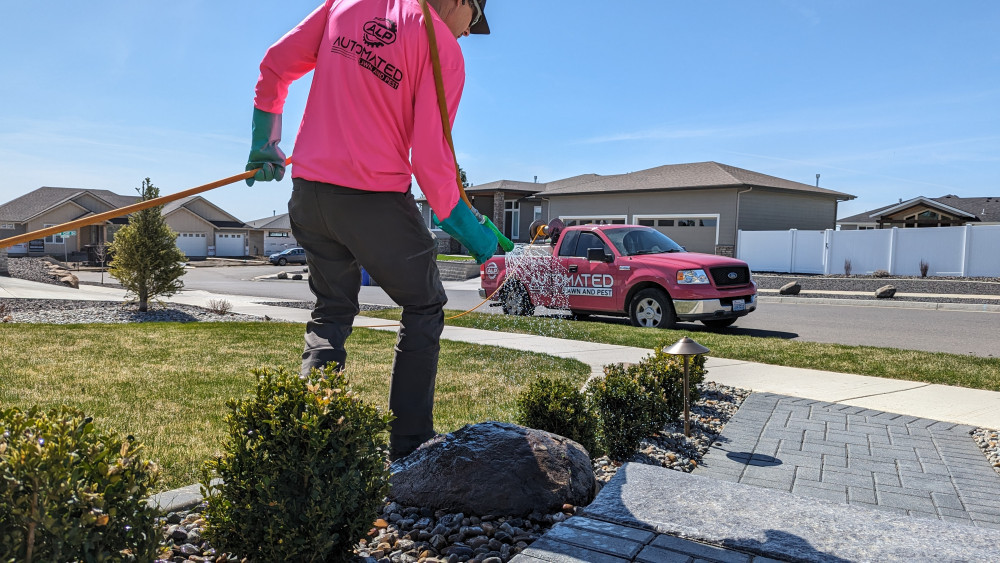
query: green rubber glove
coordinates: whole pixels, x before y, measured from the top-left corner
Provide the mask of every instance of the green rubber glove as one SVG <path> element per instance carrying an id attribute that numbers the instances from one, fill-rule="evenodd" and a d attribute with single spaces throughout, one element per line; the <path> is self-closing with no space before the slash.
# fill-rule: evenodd
<path id="1" fill-rule="evenodd" d="M 483 223 L 479 222 L 466 204 L 460 199 L 447 218 L 443 220 L 433 217 L 434 223 L 447 233 L 457 240 L 470 251 L 478 264 L 483 264 L 493 256 L 496 251 L 498 240 L 493 230 Z"/>
<path id="2" fill-rule="evenodd" d="M 281 139 L 281 128 L 282 118 L 281 114 L 266 112 L 255 107 L 253 111 L 251 149 L 245 170 L 261 169 L 252 177 L 245 180 L 248 186 L 252 186 L 255 181 L 262 181 L 281 180 L 284 176 L 286 156 L 278 145 Z"/>

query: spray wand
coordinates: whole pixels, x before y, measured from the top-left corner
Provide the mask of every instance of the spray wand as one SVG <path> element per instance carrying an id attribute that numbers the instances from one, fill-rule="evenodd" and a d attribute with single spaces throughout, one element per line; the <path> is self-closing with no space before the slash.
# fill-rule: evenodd
<path id="1" fill-rule="evenodd" d="M 427 31 L 436 90 L 441 117 L 443 131 L 455 161 L 456 181 L 459 193 L 461 198 L 469 208 L 479 223 L 491 229 L 497 237 L 500 245 L 507 253 L 514 249 L 514 243 L 502 233 L 488 217 L 484 216 L 473 206 L 466 193 L 461 180 L 448 114 L 439 54 L 433 22 L 426 0 L 420 0 L 420 5 L 423 13 L 425 26 Z"/>

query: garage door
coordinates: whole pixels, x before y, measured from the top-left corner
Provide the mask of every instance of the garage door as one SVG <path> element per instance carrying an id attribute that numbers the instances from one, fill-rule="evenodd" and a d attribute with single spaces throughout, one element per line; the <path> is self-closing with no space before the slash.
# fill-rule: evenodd
<path id="1" fill-rule="evenodd" d="M 208 238 L 206 233 L 188 232 L 177 233 L 176 246 L 189 257 L 203 257 L 207 255 L 207 244 Z"/>
<path id="2" fill-rule="evenodd" d="M 245 240 L 243 234 L 239 233 L 216 233 L 215 240 L 215 256 L 226 257 L 240 257 L 245 255 Z"/>

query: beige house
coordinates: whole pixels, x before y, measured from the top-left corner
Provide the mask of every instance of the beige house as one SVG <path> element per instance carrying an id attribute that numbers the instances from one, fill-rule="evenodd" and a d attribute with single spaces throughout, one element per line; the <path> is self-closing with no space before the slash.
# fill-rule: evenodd
<path id="1" fill-rule="evenodd" d="M 89 190 L 68 188 L 42 187 L 0 206 L 0 238 L 5 238 L 37 230 L 119 208 L 139 201 L 139 196 L 122 196 L 106 190 Z M 208 256 L 246 256 L 249 226 L 199 195 L 165 204 L 162 212 L 168 225 L 178 233 L 177 246 L 190 258 L 202 258 Z M 9 256 L 40 255 L 62 256 L 86 251 L 89 246 L 112 241 L 117 230 L 128 221 L 123 217 L 75 230 L 73 235 L 62 236 L 54 235 L 9 248 Z"/>
<path id="2" fill-rule="evenodd" d="M 250 233 L 250 256 L 269 256 L 287 249 L 297 247 L 297 243 L 291 231 L 289 215 L 285 213 L 273 216 L 246 222 L 252 229 Z"/>
<path id="3" fill-rule="evenodd" d="M 542 184 L 504 180 L 467 188 L 467 193 L 478 211 L 487 216 L 514 242 L 529 242 L 529 226 L 536 221 L 547 222 L 557 217 L 568 225 L 594 223 L 647 225 L 658 229 L 691 251 L 734 256 L 738 230 L 822 230 L 835 228 L 838 202 L 856 198 L 851 195 L 714 162 L 702 162 L 661 166 L 628 174 L 608 175 L 586 174 Z M 429 212 L 424 205 L 424 212 L 430 227 Z M 435 229 L 440 238 L 448 236 Z"/>
<path id="4" fill-rule="evenodd" d="M 971 224 L 978 225 L 1000 224 L 1000 197 L 959 197 L 952 194 L 936 198 L 919 197 L 871 210 L 838 220 L 837 224 L 841 230 L 864 230 L 869 229 L 943 227 Z"/>

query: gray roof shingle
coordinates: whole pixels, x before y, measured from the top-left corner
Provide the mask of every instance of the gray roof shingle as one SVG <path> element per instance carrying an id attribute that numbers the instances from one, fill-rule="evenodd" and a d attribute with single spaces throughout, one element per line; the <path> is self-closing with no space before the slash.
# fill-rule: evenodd
<path id="1" fill-rule="evenodd" d="M 710 161 L 706 162 L 667 165 L 625 174 L 612 175 L 584 174 L 545 183 L 536 183 L 501 180 L 467 188 L 467 193 L 521 192 L 542 197 L 623 192 L 752 186 L 826 195 L 841 200 L 855 199 L 854 195 L 839 192 Z M 418 201 L 427 201 L 423 197 Z"/>
<path id="2" fill-rule="evenodd" d="M 0 206 L 0 219 L 15 222 L 24 222 L 62 202 L 70 200 L 83 194 L 88 193 L 106 202 L 114 208 L 123 207 L 137 202 L 140 198 L 136 196 L 122 196 L 107 190 L 101 190 L 52 187 L 41 187 Z"/>
<path id="3" fill-rule="evenodd" d="M 539 195 L 543 197 L 583 194 L 701 188 L 714 188 L 734 186 L 755 186 L 827 195 L 842 199 L 853 199 L 855 196 L 759 173 L 715 162 L 694 163 L 667 165 L 626 174 L 608 176 L 586 175 L 551 183 Z"/>
<path id="4" fill-rule="evenodd" d="M 256 229 L 290 229 L 290 221 L 288 213 L 281 214 L 246 222 L 248 225 Z"/>

